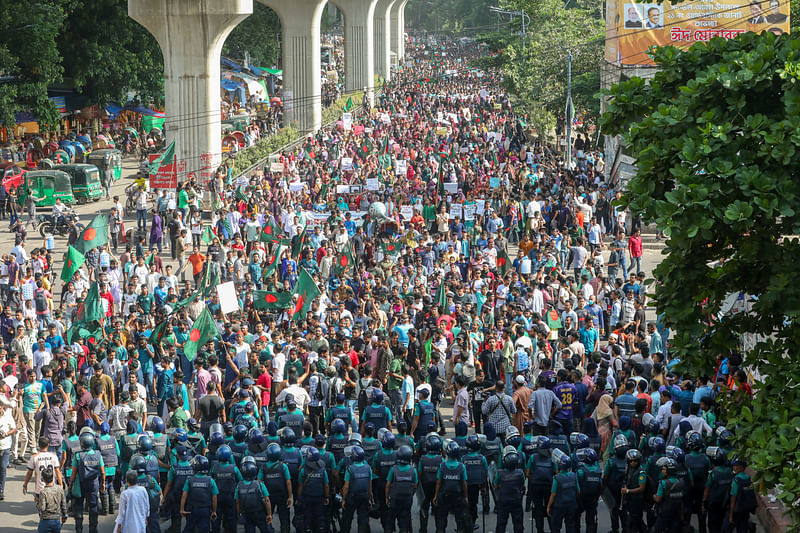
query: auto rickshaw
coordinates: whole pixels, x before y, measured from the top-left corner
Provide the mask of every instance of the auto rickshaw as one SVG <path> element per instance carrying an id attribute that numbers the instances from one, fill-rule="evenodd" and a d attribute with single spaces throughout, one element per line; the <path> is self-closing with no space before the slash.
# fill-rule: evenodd
<path id="1" fill-rule="evenodd" d="M 73 204 L 74 200 L 69 174 L 63 171 L 57 170 L 36 170 L 26 172 L 24 175 L 25 182 L 18 200 L 24 205 L 24 198 L 28 195 L 28 190 L 32 191 L 34 195 L 40 199 L 36 204 L 40 207 L 45 207 L 54 205 L 56 198 L 60 198 L 62 202 L 68 205 Z"/>
<path id="2" fill-rule="evenodd" d="M 86 150 L 90 150 L 92 146 L 92 142 L 90 137 L 87 135 L 81 135 L 77 136 L 76 141 L 81 143 L 84 147 Z"/>
<path id="3" fill-rule="evenodd" d="M 229 153 L 237 151 L 239 143 L 237 138 L 232 135 L 226 135 L 222 140 L 222 153 Z"/>
<path id="4" fill-rule="evenodd" d="M 67 151 L 63 149 L 58 149 L 48 157 L 53 160 L 56 164 L 68 164 L 72 163 L 71 157 Z"/>
<path id="5" fill-rule="evenodd" d="M 240 131 L 235 131 L 230 134 L 237 139 L 238 144 L 239 148 L 244 148 L 246 144 L 245 140 L 245 136 L 244 132 Z"/>
<path id="6" fill-rule="evenodd" d="M 102 149 L 93 151 L 88 156 L 86 162 L 97 167 L 100 172 L 101 183 L 105 183 L 106 173 L 109 172 L 113 175 L 113 181 L 118 181 L 122 175 L 122 152 L 117 149 Z"/>
<path id="7" fill-rule="evenodd" d="M 95 165 L 85 164 L 71 164 L 67 165 L 55 165 L 54 169 L 66 172 L 71 178 L 71 183 L 73 195 L 75 199 L 78 203 L 84 203 L 89 200 L 98 201 L 104 194 L 104 190 L 100 178 L 100 171 Z"/>

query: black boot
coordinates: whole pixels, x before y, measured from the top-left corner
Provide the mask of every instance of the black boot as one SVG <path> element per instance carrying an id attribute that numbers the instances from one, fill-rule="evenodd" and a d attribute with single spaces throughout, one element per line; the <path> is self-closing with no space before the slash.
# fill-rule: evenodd
<path id="1" fill-rule="evenodd" d="M 106 515 L 106 493 L 105 492 L 99 494 L 98 501 L 99 515 L 104 516 Z"/>
<path id="2" fill-rule="evenodd" d="M 114 513 L 114 507 L 116 503 L 115 500 L 115 494 L 113 490 L 113 489 L 107 492 L 108 502 L 108 506 L 107 508 L 108 514 L 113 515 Z"/>
<path id="3" fill-rule="evenodd" d="M 90 512 L 89 515 L 89 533 L 98 533 L 98 515 L 99 514 Z"/>

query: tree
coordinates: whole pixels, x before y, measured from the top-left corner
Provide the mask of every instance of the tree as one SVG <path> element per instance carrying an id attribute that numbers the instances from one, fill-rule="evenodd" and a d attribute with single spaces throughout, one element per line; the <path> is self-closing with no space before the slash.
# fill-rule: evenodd
<path id="1" fill-rule="evenodd" d="M 726 423 L 735 433 L 736 453 L 747 458 L 765 488 L 779 487 L 778 495 L 798 524 L 800 509 L 795 503 L 800 493 L 800 432 L 800 370 L 795 360 L 800 350 L 800 240 L 800 193 L 796 177 L 800 172 L 800 55 L 800 37 L 793 35 L 776 36 L 767 32 L 757 35 L 750 32 L 730 41 L 717 38 L 682 51 L 669 47 L 657 49 L 653 56 L 661 71 L 648 83 L 636 77 L 612 87 L 608 111 L 600 121 L 604 132 L 623 135 L 629 151 L 637 158 L 638 174 L 629 182 L 623 203 L 647 223 L 654 223 L 667 234 L 665 257 L 655 271 L 655 303 L 674 332 L 674 354 L 680 358 L 679 368 L 693 375 L 713 375 L 718 359 L 736 352 L 743 358 L 742 367 L 755 375 L 752 400 L 740 391 L 724 393 Z M 749 312 L 723 314 L 725 299 L 744 293 L 753 306 Z"/>
<path id="2" fill-rule="evenodd" d="M 77 90 L 88 98 L 90 104 L 104 104 L 110 102 L 127 102 L 129 93 L 135 93 L 136 99 L 143 103 L 152 101 L 160 105 L 164 100 L 163 73 L 163 59 L 160 47 L 150 32 L 128 16 L 127 0 L 72 0 L 72 8 L 58 37 L 58 49 L 63 58 L 65 75 L 73 80 Z"/>
<path id="3" fill-rule="evenodd" d="M 555 124 L 558 117 L 563 117 L 566 108 L 567 64 L 568 51 L 573 55 L 572 69 L 573 75 L 572 99 L 576 110 L 587 110 L 596 117 L 599 112 L 599 103 L 594 95 L 600 89 L 599 66 L 602 59 L 605 25 L 601 18 L 598 5 L 583 5 L 573 1 L 574 6 L 565 8 L 563 0 L 514 0 L 503 4 L 504 9 L 525 11 L 531 19 L 526 26 L 527 37 L 524 51 L 521 36 L 511 32 L 487 34 L 482 38 L 497 55 L 482 60 L 482 65 L 501 67 L 505 75 L 504 81 L 506 88 L 519 97 L 524 111 L 530 113 L 529 124 L 541 132 L 551 129 Z M 511 27 L 521 31 L 521 21 L 517 16 Z"/>
<path id="4" fill-rule="evenodd" d="M 43 126 L 56 124 L 59 117 L 58 111 L 47 95 L 47 86 L 62 79 L 61 59 L 55 43 L 70 4 L 56 0 L 37 0 L 22 4 L 14 2 L 0 2 L 0 47 L 0 122 L 5 126 L 13 126 L 16 122 L 15 113 L 25 111 L 33 113 Z"/>
<path id="5" fill-rule="evenodd" d="M 271 9 L 259 2 L 253 2 L 253 12 L 230 33 L 223 46 L 223 55 L 232 56 L 242 60 L 247 52 L 250 56 L 250 61 L 254 66 L 263 67 L 270 67 L 275 64 L 279 51 L 280 27 L 280 20 L 277 14 Z"/>

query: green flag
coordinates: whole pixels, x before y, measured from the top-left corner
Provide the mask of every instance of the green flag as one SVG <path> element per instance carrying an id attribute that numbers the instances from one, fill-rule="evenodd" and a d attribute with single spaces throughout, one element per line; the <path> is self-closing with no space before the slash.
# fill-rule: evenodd
<path id="1" fill-rule="evenodd" d="M 175 143 L 173 140 L 164 151 L 149 164 L 148 171 L 150 175 L 155 175 L 162 169 L 160 168 L 170 165 L 174 165 L 175 159 Z M 164 170 L 166 173 L 167 169 Z"/>
<path id="2" fill-rule="evenodd" d="M 348 97 L 348 98 L 343 108 L 344 113 L 345 112 L 349 112 L 354 106 L 352 99 L 352 97 Z"/>
<path id="3" fill-rule="evenodd" d="M 562 328 L 562 323 L 559 314 L 557 310 L 553 309 L 546 313 L 545 317 L 547 325 L 550 329 L 558 329 Z"/>
<path id="4" fill-rule="evenodd" d="M 98 326 L 102 324 L 105 316 L 99 295 L 99 287 L 98 282 L 94 282 L 90 288 L 85 299 L 79 307 L 73 322 L 78 325 L 88 325 Z"/>
<path id="5" fill-rule="evenodd" d="M 219 336 L 219 332 L 208 309 L 204 307 L 197 319 L 192 326 L 187 339 L 184 345 L 184 353 L 187 359 L 191 361 L 195 359 L 198 349 L 211 340 Z"/>
<path id="6" fill-rule="evenodd" d="M 423 368 L 428 368 L 429 366 L 430 361 L 432 352 L 432 338 L 429 338 L 424 345 L 425 357 L 425 367 Z"/>
<path id="7" fill-rule="evenodd" d="M 284 245 L 278 245 L 275 252 L 273 256 L 267 258 L 266 262 L 267 264 L 263 271 L 263 280 L 268 279 L 275 271 L 280 259 L 284 249 Z"/>
<path id="8" fill-rule="evenodd" d="M 355 268 L 355 258 L 352 251 L 349 241 L 344 249 L 338 256 L 335 265 L 336 273 L 341 276 L 345 274 L 350 267 Z"/>
<path id="9" fill-rule="evenodd" d="M 242 187 L 237 187 L 235 193 L 236 198 L 242 201 L 247 202 L 248 198 L 245 192 Z"/>
<path id="10" fill-rule="evenodd" d="M 145 259 L 145 264 L 149 266 L 153 264 L 154 259 L 155 255 L 155 250 L 154 250 L 149 253 Z"/>
<path id="11" fill-rule="evenodd" d="M 278 310 L 290 307 L 292 302 L 293 294 L 289 292 L 276 292 L 255 290 L 253 293 L 253 304 L 256 309 L 265 309 Z"/>
<path id="12" fill-rule="evenodd" d="M 149 340 L 151 345 L 156 346 L 158 345 L 167 333 L 169 322 L 168 318 L 167 320 L 164 320 L 156 325 L 151 332 Z"/>
<path id="13" fill-rule="evenodd" d="M 381 249 L 384 255 L 391 257 L 396 257 L 399 253 L 399 247 L 397 243 L 391 242 L 386 243 L 381 243 Z"/>
<path id="14" fill-rule="evenodd" d="M 436 303 L 439 308 L 441 314 L 445 315 L 449 315 L 450 311 L 447 299 L 445 283 L 441 282 L 437 291 L 436 298 Z"/>
<path id="15" fill-rule="evenodd" d="M 295 294 L 299 295 L 291 314 L 293 318 L 304 318 L 311 306 L 312 301 L 319 296 L 321 292 L 311 276 L 305 268 L 300 268 L 300 272 L 298 281 L 295 287 Z"/>
<path id="16" fill-rule="evenodd" d="M 508 255 L 503 248 L 497 248 L 497 253 L 496 264 L 501 273 L 504 277 L 508 270 L 512 267 L 510 259 Z"/>
<path id="17" fill-rule="evenodd" d="M 85 256 L 73 247 L 73 246 L 69 246 L 66 255 L 60 278 L 60 279 L 66 283 L 70 281 L 75 273 L 85 261 Z"/>
<path id="18" fill-rule="evenodd" d="M 279 227 L 272 224 L 268 221 L 264 227 L 262 233 L 260 234 L 259 239 L 262 242 L 270 242 L 274 243 L 278 242 L 281 231 Z"/>
<path id="19" fill-rule="evenodd" d="M 196 290 L 184 299 L 176 303 L 173 307 L 173 312 L 177 312 L 178 310 L 182 309 L 187 306 L 194 302 L 198 297 L 201 292 Z"/>
<path id="20" fill-rule="evenodd" d="M 204 244 L 209 245 L 213 242 L 216 237 L 212 230 L 210 226 L 206 226 L 203 233 L 201 237 L 201 242 Z"/>
<path id="21" fill-rule="evenodd" d="M 203 298 L 209 298 L 216 290 L 216 286 L 220 284 L 220 280 L 218 270 L 214 269 L 207 262 L 207 272 L 202 285 L 200 288 L 200 293 Z M 209 276 L 208 270 L 212 271 Z"/>
<path id="22" fill-rule="evenodd" d="M 108 241 L 108 223 L 106 214 L 97 214 L 79 236 L 73 246 L 79 252 L 83 254 L 97 247 L 105 245 Z"/>
<path id="23" fill-rule="evenodd" d="M 306 234 L 305 228 L 299 236 L 297 236 L 292 239 L 292 257 L 297 259 L 302 249 L 305 242 Z"/>

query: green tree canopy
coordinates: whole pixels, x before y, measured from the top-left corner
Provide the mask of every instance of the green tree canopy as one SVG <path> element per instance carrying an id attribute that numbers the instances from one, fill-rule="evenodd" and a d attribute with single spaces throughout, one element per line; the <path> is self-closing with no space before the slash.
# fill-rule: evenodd
<path id="1" fill-rule="evenodd" d="M 748 33 L 731 40 L 715 39 L 682 52 L 671 47 L 657 49 L 653 56 L 661 71 L 648 83 L 636 77 L 611 88 L 609 109 L 600 122 L 604 132 L 623 135 L 629 151 L 637 158 L 638 174 L 629 183 L 624 202 L 647 223 L 654 223 L 667 234 L 665 257 L 655 271 L 655 302 L 674 332 L 674 354 L 680 357 L 680 367 L 691 375 L 713 375 L 718 358 L 737 352 L 744 358 L 742 367 L 756 376 L 752 401 L 739 391 L 723 398 L 728 427 L 735 430 L 737 453 L 747 458 L 766 488 L 779 487 L 779 495 L 797 524 L 800 510 L 796 503 L 800 489 L 800 386 L 800 370 L 795 359 L 800 350 L 800 243 L 796 237 L 800 232 L 800 157 L 800 35 L 776 36 L 767 32 L 760 35 Z M 743 294 L 753 308 L 741 313 L 723 313 L 726 298 Z"/>
<path id="2" fill-rule="evenodd" d="M 275 63 L 279 50 L 280 28 L 280 20 L 276 12 L 256 0 L 253 4 L 253 12 L 232 31 L 226 40 L 223 47 L 223 55 L 235 57 L 242 60 L 246 52 L 250 54 L 250 60 L 253 65 L 260 67 L 270 67 Z"/>

